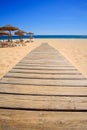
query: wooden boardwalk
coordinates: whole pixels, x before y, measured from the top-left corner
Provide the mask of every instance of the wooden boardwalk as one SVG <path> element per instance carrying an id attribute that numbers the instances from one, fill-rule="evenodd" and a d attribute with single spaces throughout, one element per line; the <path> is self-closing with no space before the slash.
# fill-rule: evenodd
<path id="1" fill-rule="evenodd" d="M 56 50 L 50 46 L 46 43 L 41 44 L 41 45 L 31 52 L 24 58 L 10 71 L 0 80 L 0 130 L 73 130 L 71 129 L 80 130 L 87 130 L 87 79 L 83 77 L 83 75 Z"/>

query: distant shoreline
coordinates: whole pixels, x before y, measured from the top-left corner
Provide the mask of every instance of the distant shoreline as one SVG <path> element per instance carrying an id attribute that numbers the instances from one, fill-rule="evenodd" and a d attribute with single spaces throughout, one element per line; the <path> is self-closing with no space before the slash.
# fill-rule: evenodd
<path id="1" fill-rule="evenodd" d="M 87 39 L 87 35 L 34 35 L 34 38 L 37 39 Z M 13 41 L 14 40 L 19 39 L 19 36 L 12 36 Z M 29 39 L 29 36 L 23 36 L 23 39 Z M 8 40 L 8 36 L 4 36 L 4 39 L 7 40 Z M 2 37 L 0 35 L 0 40 L 2 40 Z"/>
<path id="2" fill-rule="evenodd" d="M 35 35 L 34 38 L 42 38 L 40 39 L 44 38 L 47 39 L 45 38 L 52 39 L 50 38 L 55 39 L 87 39 L 87 35 Z"/>

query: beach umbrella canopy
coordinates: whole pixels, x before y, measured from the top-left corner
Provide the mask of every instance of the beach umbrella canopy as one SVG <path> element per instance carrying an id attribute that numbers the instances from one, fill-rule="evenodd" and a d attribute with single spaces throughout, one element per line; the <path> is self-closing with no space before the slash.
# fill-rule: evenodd
<path id="1" fill-rule="evenodd" d="M 12 42 L 12 36 L 11 31 L 15 31 L 19 29 L 18 28 L 10 25 L 5 25 L 7 26 L 0 27 L 1 32 L 2 30 L 5 31 L 9 31 L 10 34 L 9 35 Z"/>
<path id="2" fill-rule="evenodd" d="M 0 31 L 0 35 L 9 35 L 9 33 L 2 31 Z"/>
<path id="3" fill-rule="evenodd" d="M 0 31 L 0 34 L 2 37 L 4 42 L 4 36 L 3 38 L 4 35 L 8 35 L 9 37 L 9 33 L 2 31 Z"/>
<path id="4" fill-rule="evenodd" d="M 29 34 L 35 34 L 32 32 L 28 32 L 30 33 L 26 33 Z"/>
<path id="5" fill-rule="evenodd" d="M 29 34 L 30 39 L 34 38 L 33 37 L 34 32 L 33 34 L 33 32 L 30 32 L 26 34 Z"/>
<path id="6" fill-rule="evenodd" d="M 19 35 L 20 37 L 20 39 L 22 39 L 22 35 L 23 37 L 26 32 L 21 30 L 19 30 L 15 32 L 15 35 Z"/>

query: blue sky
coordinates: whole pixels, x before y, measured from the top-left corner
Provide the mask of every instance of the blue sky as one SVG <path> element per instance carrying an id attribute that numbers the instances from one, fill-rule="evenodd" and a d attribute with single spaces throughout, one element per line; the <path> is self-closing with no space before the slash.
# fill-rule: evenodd
<path id="1" fill-rule="evenodd" d="M 87 0 L 0 0 L 0 26 L 2 26 L 10 24 L 14 26 L 16 26 L 24 30 L 29 32 L 30 31 L 34 32 L 36 34 L 45 34 L 64 35 L 86 35 L 87 33 Z"/>

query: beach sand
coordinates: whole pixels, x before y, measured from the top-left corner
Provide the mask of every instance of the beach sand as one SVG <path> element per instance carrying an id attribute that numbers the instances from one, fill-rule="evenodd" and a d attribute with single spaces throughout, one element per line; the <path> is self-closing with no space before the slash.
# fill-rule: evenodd
<path id="1" fill-rule="evenodd" d="M 7 48 L 0 48 L 0 78 L 1 78 L 10 70 L 23 58 L 31 51 L 35 48 L 41 44 L 36 43 L 38 44 L 33 43 L 29 43 L 29 45 L 27 46 L 22 46 Z"/>
<path id="2" fill-rule="evenodd" d="M 87 40 L 85 39 L 34 39 L 34 42 L 29 43 L 29 45 L 27 46 L 18 47 L 6 48 L 0 48 L 0 78 L 2 77 L 10 70 L 24 57 L 32 50 L 34 49 L 42 43 L 48 43 L 56 49 L 72 63 L 87 79 Z"/>

